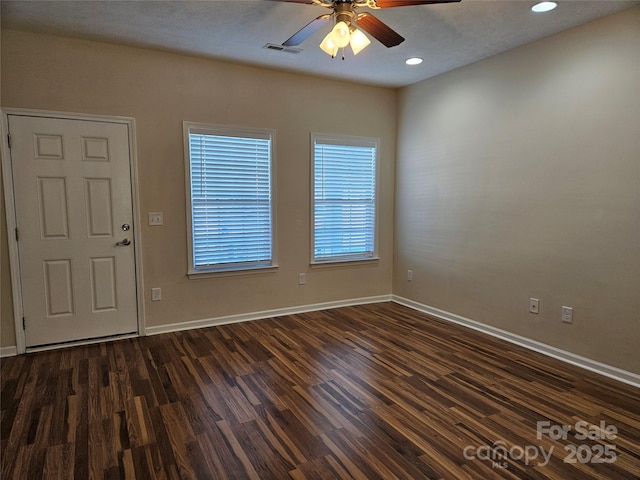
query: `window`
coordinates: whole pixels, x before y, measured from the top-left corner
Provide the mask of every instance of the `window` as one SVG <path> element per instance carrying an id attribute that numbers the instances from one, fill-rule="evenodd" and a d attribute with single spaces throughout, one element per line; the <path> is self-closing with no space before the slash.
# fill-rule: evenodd
<path id="1" fill-rule="evenodd" d="M 313 219 L 312 242 L 313 249 L 312 262 L 317 263 L 373 259 L 377 257 L 376 236 L 376 226 L 377 164 L 378 140 L 370 138 L 335 136 L 327 136 L 312 134 L 313 154 Z"/>
<path id="2" fill-rule="evenodd" d="M 188 237 L 190 264 L 188 273 L 218 272 L 274 267 L 273 244 L 272 154 L 274 138 L 274 131 L 219 127 L 184 122 L 184 126 L 187 179 Z"/>

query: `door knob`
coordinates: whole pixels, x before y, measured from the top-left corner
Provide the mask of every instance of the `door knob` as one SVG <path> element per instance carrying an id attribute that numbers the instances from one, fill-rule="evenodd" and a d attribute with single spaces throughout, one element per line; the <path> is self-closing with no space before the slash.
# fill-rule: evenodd
<path id="1" fill-rule="evenodd" d="M 127 246 L 131 244 L 131 241 L 127 238 L 126 238 L 121 241 L 116 243 L 116 246 Z"/>

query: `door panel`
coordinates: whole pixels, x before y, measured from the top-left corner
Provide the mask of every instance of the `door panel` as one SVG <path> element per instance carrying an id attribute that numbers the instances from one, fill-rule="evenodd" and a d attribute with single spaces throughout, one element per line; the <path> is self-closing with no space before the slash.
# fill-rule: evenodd
<path id="1" fill-rule="evenodd" d="M 41 231 L 41 239 L 68 238 L 68 223 L 67 192 L 66 179 L 53 177 L 38 177 L 39 212 Z"/>
<path id="2" fill-rule="evenodd" d="M 126 238 L 133 241 L 133 230 L 123 231 L 122 225 L 127 224 L 134 228 L 132 204 L 129 149 L 129 130 L 125 124 L 16 115 L 8 115 L 8 122 L 12 141 L 11 156 L 14 181 L 16 220 L 19 233 L 18 247 L 22 288 L 26 346 L 28 347 L 137 332 L 137 298 L 135 272 L 135 252 L 133 242 L 121 242 Z"/>
<path id="3" fill-rule="evenodd" d="M 108 257 L 104 258 L 90 258 L 91 266 L 92 311 L 95 313 L 99 311 L 113 310 L 117 310 L 116 296 L 117 286 L 115 272 L 115 257 Z"/>
<path id="4" fill-rule="evenodd" d="M 113 207 L 111 195 L 111 180 L 108 178 L 89 178 L 85 180 L 85 191 L 86 209 L 88 216 L 87 222 L 88 228 L 88 234 L 90 238 L 105 237 L 113 237 Z"/>
<path id="5" fill-rule="evenodd" d="M 66 315 L 73 315 L 73 285 L 70 259 L 59 259 L 55 260 L 44 261 L 45 283 L 45 299 L 47 307 L 46 314 L 49 318 Z"/>

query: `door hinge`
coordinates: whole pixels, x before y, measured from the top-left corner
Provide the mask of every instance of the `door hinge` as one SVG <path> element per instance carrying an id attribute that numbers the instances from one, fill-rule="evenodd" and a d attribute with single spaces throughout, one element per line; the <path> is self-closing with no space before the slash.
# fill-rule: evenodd
<path id="1" fill-rule="evenodd" d="M 22 322 L 23 330 L 26 330 L 26 321 L 25 317 L 22 317 Z"/>
<path id="2" fill-rule="evenodd" d="M 11 150 L 12 147 L 11 136 L 9 133 L 7 136 L 8 142 L 8 146 Z"/>
<path id="3" fill-rule="evenodd" d="M 18 228 L 15 228 L 15 237 L 16 241 L 19 241 L 19 232 Z"/>

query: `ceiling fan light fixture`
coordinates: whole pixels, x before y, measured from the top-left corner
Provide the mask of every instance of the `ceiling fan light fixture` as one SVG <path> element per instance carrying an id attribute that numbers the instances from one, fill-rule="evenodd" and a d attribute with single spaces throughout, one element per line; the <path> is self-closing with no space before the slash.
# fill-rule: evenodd
<path id="1" fill-rule="evenodd" d="M 335 57 L 337 54 L 339 49 L 332 39 L 332 32 L 328 33 L 319 46 L 323 51 L 332 57 Z"/>
<path id="2" fill-rule="evenodd" d="M 557 3 L 552 1 L 543 1 L 538 3 L 537 3 L 531 7 L 531 10 L 536 13 L 541 13 L 550 11 L 556 8 L 557 7 Z"/>
<path id="3" fill-rule="evenodd" d="M 335 45 L 339 48 L 344 48 L 349 44 L 350 40 L 350 36 L 349 27 L 344 21 L 339 21 L 334 27 L 330 33 L 331 39 Z"/>
<path id="4" fill-rule="evenodd" d="M 355 56 L 356 55 L 370 44 L 371 42 L 367 36 L 360 30 L 353 28 L 350 38 L 350 45 Z"/>

